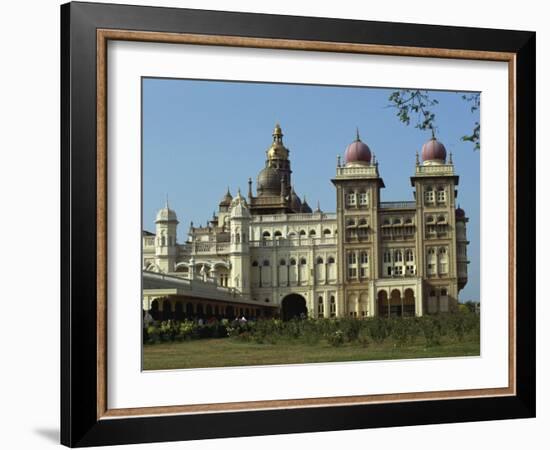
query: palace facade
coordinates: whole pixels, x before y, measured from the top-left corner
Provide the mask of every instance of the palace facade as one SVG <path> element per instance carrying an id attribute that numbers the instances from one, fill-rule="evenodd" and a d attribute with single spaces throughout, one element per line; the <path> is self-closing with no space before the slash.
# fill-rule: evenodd
<path id="1" fill-rule="evenodd" d="M 187 242 L 177 243 L 178 216 L 167 204 L 157 213 L 155 233 L 143 231 L 143 308 L 155 318 L 262 316 L 281 316 L 284 320 L 296 316 L 322 317 L 415 316 L 456 311 L 459 292 L 467 282 L 467 218 L 463 210 L 456 206 L 459 177 L 455 173 L 451 154 L 448 159 L 444 145 L 433 137 L 421 148 L 421 161 L 417 152 L 411 179 L 413 201 L 381 202 L 381 191 L 385 186 L 376 160 L 367 145 L 357 137 L 346 149 L 343 163 L 338 156 L 335 176 L 331 181 L 335 188 L 337 212 L 328 213 L 312 207 L 294 191 L 289 150 L 284 146 L 282 128 L 277 124 L 273 132 L 273 140 L 266 152 L 265 166 L 257 176 L 255 196 L 250 178 L 246 196 L 239 191 L 233 198 L 228 188 L 211 220 L 204 226 L 190 225 Z"/>

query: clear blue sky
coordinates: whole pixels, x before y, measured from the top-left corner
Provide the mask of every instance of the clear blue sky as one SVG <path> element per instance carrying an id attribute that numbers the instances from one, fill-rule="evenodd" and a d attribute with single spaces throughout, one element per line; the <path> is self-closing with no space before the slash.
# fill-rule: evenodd
<path id="1" fill-rule="evenodd" d="M 168 195 L 171 208 L 175 209 L 179 219 L 178 242 L 185 242 L 190 221 L 204 225 L 217 207 L 228 186 L 234 196 L 238 187 L 246 195 L 248 177 L 252 177 L 254 191 L 257 173 L 264 167 L 266 150 L 271 143 L 274 124 L 278 121 L 282 126 L 285 144 L 290 150 L 293 183 L 298 194 L 306 197 L 313 209 L 319 199 L 322 211 L 335 212 L 335 190 L 330 180 L 335 174 L 336 158 L 355 137 L 355 131 L 358 126 L 361 138 L 376 155 L 386 187 L 382 192 L 382 201 L 414 199 L 409 177 L 414 173 L 415 153 L 429 137 L 429 133 L 401 123 L 395 115 L 395 109 L 387 107 L 391 89 L 165 79 L 144 78 L 143 83 L 143 223 L 146 230 L 154 231 L 154 217 Z M 435 91 L 431 95 L 440 103 L 432 109 L 436 112 L 437 137 L 453 155 L 456 171 L 460 177 L 457 200 L 470 219 L 468 227 L 470 267 L 468 284 L 461 293 L 461 300 L 479 299 L 479 260 L 480 156 L 471 143 L 461 142 L 460 137 L 471 132 L 474 122 L 479 120 L 479 111 L 472 113 L 460 93 Z"/>

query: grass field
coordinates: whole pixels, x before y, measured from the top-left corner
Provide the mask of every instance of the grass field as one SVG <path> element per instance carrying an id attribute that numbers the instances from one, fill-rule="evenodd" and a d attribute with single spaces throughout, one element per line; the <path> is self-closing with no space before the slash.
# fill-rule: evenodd
<path id="1" fill-rule="evenodd" d="M 182 342 L 171 342 L 144 346 L 143 369 L 149 370 L 240 366 L 309 363 L 400 359 L 469 356 L 478 356 L 480 352 L 479 339 L 468 336 L 462 343 L 447 337 L 443 338 L 440 345 L 427 347 L 423 339 L 418 339 L 417 343 L 398 347 L 393 340 L 387 340 L 380 344 L 370 343 L 366 348 L 356 343 L 346 343 L 336 348 L 323 340 L 316 343 L 305 343 L 298 340 L 272 344 L 248 342 L 231 338 L 194 340 Z"/>

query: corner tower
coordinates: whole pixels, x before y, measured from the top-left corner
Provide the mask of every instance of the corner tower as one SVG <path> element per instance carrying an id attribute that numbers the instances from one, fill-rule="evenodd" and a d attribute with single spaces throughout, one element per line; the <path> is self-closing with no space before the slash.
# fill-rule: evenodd
<path id="1" fill-rule="evenodd" d="M 158 211 L 155 222 L 156 227 L 155 250 L 155 261 L 161 272 L 167 273 L 175 271 L 175 264 L 177 253 L 177 244 L 176 240 L 178 220 L 175 211 L 169 208 L 168 200 L 166 200 L 165 206 Z"/>
<path id="2" fill-rule="evenodd" d="M 414 188 L 416 206 L 417 240 L 417 271 L 423 280 L 423 310 L 429 314 L 454 311 L 457 307 L 459 290 L 465 283 L 459 286 L 458 279 L 457 256 L 457 233 L 455 209 L 456 187 L 459 182 L 459 177 L 455 173 L 451 154 L 447 159 L 447 153 L 443 144 L 432 135 L 431 139 L 424 144 L 421 151 L 422 162 L 420 162 L 417 154 L 415 174 L 411 179 L 411 184 Z"/>
<path id="3" fill-rule="evenodd" d="M 231 242 L 230 247 L 231 278 L 230 285 L 247 298 L 250 294 L 250 254 L 249 250 L 250 228 L 250 212 L 246 200 L 241 196 L 240 189 L 237 194 L 232 200 L 230 210 L 230 238 Z"/>
<path id="4" fill-rule="evenodd" d="M 336 187 L 338 244 L 338 289 L 337 316 L 351 315 L 359 317 L 374 314 L 373 282 L 378 276 L 378 223 L 378 210 L 380 199 L 380 189 L 384 187 L 384 183 L 378 172 L 378 165 L 367 144 L 361 140 L 357 129 L 356 138 L 345 150 L 344 165 L 338 160 L 336 170 L 336 177 L 331 180 Z"/>

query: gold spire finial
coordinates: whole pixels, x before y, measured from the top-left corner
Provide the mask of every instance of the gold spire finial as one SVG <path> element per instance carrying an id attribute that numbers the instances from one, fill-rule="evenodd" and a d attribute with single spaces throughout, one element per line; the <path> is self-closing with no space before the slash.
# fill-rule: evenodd
<path id="1" fill-rule="evenodd" d="M 435 130 L 432 126 L 431 128 L 432 140 L 433 140 L 437 139 L 435 137 Z"/>
<path id="2" fill-rule="evenodd" d="M 358 127 L 356 127 L 356 141 L 360 141 L 360 138 L 359 131 Z"/>

